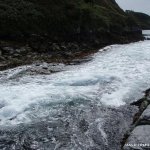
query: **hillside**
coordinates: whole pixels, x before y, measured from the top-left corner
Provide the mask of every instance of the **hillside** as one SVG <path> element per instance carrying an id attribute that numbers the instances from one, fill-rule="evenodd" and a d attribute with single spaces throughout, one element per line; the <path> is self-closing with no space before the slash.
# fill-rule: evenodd
<path id="1" fill-rule="evenodd" d="M 133 18 L 134 18 L 135 22 L 136 21 L 140 28 L 145 29 L 150 29 L 150 16 L 146 14 L 140 12 L 136 12 L 127 10 L 126 13 Z"/>
<path id="2" fill-rule="evenodd" d="M 71 0 L 37 0 L 0 0 L 0 37 L 20 37 L 21 36 L 26 37 L 32 34 L 48 35 L 52 40 L 77 40 L 80 36 L 80 40 L 87 40 L 87 36 L 91 36 L 91 37 L 100 35 L 104 32 L 115 32 L 119 33 L 124 31 L 125 28 L 128 28 L 127 18 L 125 13 L 121 10 L 114 0 L 96 0 L 92 2 L 94 0 L 75 0 L 77 1 Z"/>
<path id="3" fill-rule="evenodd" d="M 138 41 L 143 39 L 141 31 L 138 27 L 137 22 L 133 20 L 131 16 L 126 14 L 118 5 L 114 0 L 45 0 L 0 0 L 0 63 L 0 68 L 4 69 L 10 67 L 17 66 L 23 64 L 28 64 L 32 63 L 36 61 L 53 62 L 69 62 L 76 58 L 82 57 L 89 54 L 102 47 L 108 45 L 116 43 L 126 43 Z"/>

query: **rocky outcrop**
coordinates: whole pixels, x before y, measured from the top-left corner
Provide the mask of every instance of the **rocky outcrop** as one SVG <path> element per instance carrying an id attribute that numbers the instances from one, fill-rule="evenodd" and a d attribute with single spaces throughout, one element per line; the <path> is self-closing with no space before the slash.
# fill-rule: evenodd
<path id="1" fill-rule="evenodd" d="M 136 102 L 132 103 L 132 105 L 136 105 L 139 106 L 139 111 L 135 116 L 134 121 L 130 129 L 126 135 L 126 139 L 125 137 L 124 142 L 123 150 L 141 150 L 150 149 L 150 89 L 146 91 L 145 94 L 144 98 L 141 99 Z"/>
<path id="2" fill-rule="evenodd" d="M 42 42 L 41 40 L 36 39 L 32 40 L 28 43 L 27 44 L 23 43 L 17 43 L 2 41 L 0 41 L 0 70 L 4 70 L 8 68 L 11 68 L 16 67 L 22 65 L 26 65 L 39 62 L 55 63 L 74 64 L 78 64 L 82 62 L 89 61 L 91 57 L 85 57 L 92 53 L 96 52 L 96 46 L 94 50 L 93 50 L 92 46 L 85 43 L 80 44 L 75 42 L 71 42 L 65 43 L 64 42 L 58 43 L 54 43 L 46 41 Z"/>
<path id="3" fill-rule="evenodd" d="M 148 149 L 146 150 L 150 149 L 150 126 L 148 125 L 144 125 L 140 126 L 137 126 L 132 132 L 125 145 L 123 149 L 126 150 L 143 150 Z"/>

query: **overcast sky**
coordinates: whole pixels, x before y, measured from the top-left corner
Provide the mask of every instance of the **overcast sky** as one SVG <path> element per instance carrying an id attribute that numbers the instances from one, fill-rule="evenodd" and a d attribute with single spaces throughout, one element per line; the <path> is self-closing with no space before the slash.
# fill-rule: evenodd
<path id="1" fill-rule="evenodd" d="M 150 15 L 150 0 L 116 0 L 116 1 L 120 6 L 122 8 L 125 10 L 133 10 L 138 12 L 142 12 L 146 13 Z"/>

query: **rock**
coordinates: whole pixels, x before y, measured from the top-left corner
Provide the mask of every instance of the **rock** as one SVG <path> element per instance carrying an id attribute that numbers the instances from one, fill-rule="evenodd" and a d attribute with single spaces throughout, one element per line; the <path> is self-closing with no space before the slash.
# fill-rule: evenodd
<path id="1" fill-rule="evenodd" d="M 4 59 L 1 49 L 0 52 L 0 61 L 6 60 L 5 59 L 5 57 Z"/>
<path id="2" fill-rule="evenodd" d="M 15 50 L 15 52 L 19 54 L 24 54 L 28 52 L 29 50 L 29 48 L 27 47 L 21 47 Z"/>
<path id="3" fill-rule="evenodd" d="M 143 101 L 140 106 L 139 109 L 141 112 L 145 110 L 149 104 L 149 102 L 147 100 L 147 99 Z"/>
<path id="4" fill-rule="evenodd" d="M 62 51 L 68 51 L 68 48 L 67 47 L 63 42 L 60 47 Z"/>
<path id="5" fill-rule="evenodd" d="M 139 124 L 150 125 L 150 104 L 147 108 L 146 110 L 145 108 L 145 110 L 140 117 L 138 125 Z"/>
<path id="6" fill-rule="evenodd" d="M 67 47 L 69 51 L 79 51 L 79 47 L 78 44 L 74 43 L 68 43 Z"/>
<path id="7" fill-rule="evenodd" d="M 0 55 L 0 61 L 4 61 L 6 59 L 4 57 Z"/>
<path id="8" fill-rule="evenodd" d="M 146 100 L 145 96 L 144 98 L 142 98 L 138 100 L 131 103 L 131 105 L 135 105 L 140 107 L 142 103 L 142 102 Z"/>
<path id="9" fill-rule="evenodd" d="M 54 51 L 60 51 L 60 48 L 58 44 L 57 43 L 53 43 L 51 47 L 51 50 Z"/>
<path id="10" fill-rule="evenodd" d="M 143 150 L 148 149 L 146 150 L 150 149 L 150 126 L 148 125 L 144 125 L 140 126 L 137 126 L 132 132 L 126 143 L 123 148 L 123 150 Z"/>
<path id="11" fill-rule="evenodd" d="M 11 47 L 3 47 L 2 49 L 2 53 L 5 54 L 13 54 L 14 53 L 14 49 Z"/>
<path id="12" fill-rule="evenodd" d="M 60 51 L 60 57 L 63 57 L 64 59 L 68 59 L 73 57 L 73 54 L 70 52 L 66 52 L 62 51 L 61 53 Z"/>
<path id="13" fill-rule="evenodd" d="M 20 54 L 16 53 L 12 55 L 14 56 L 13 57 L 17 58 L 20 57 Z"/>
<path id="14" fill-rule="evenodd" d="M 44 66 L 41 68 L 47 70 L 49 68 L 46 66 Z"/>

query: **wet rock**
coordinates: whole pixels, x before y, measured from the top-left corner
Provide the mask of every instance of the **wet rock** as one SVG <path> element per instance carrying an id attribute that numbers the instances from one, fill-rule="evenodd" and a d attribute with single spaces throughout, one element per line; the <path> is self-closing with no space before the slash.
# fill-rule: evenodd
<path id="1" fill-rule="evenodd" d="M 18 54 L 25 54 L 30 51 L 30 48 L 28 47 L 21 47 L 19 48 L 14 51 Z"/>
<path id="2" fill-rule="evenodd" d="M 0 61 L 4 61 L 5 59 L 5 57 L 1 56 L 0 57 Z"/>
<path id="3" fill-rule="evenodd" d="M 13 57 L 17 58 L 21 56 L 22 55 L 16 53 L 12 55 L 14 56 Z"/>
<path id="4" fill-rule="evenodd" d="M 88 62 L 92 60 L 92 57 L 86 57 L 82 59 L 75 59 L 70 63 L 73 65 L 79 65 L 79 64 Z"/>
<path id="5" fill-rule="evenodd" d="M 139 106 L 140 107 L 142 103 L 142 102 L 146 100 L 146 98 L 142 98 L 138 100 L 131 103 L 131 105 Z"/>
<path id="6" fill-rule="evenodd" d="M 68 51 L 68 48 L 67 47 L 63 42 L 60 47 L 62 51 Z"/>
<path id="7" fill-rule="evenodd" d="M 56 43 L 53 43 L 51 46 L 51 50 L 57 52 L 55 51 L 60 51 L 61 50 L 60 46 Z"/>
<path id="8" fill-rule="evenodd" d="M 146 150 L 150 149 L 150 126 L 148 125 L 144 125 L 140 126 L 137 126 L 132 132 L 126 143 L 123 148 L 123 150 L 143 150 L 148 149 Z"/>
<path id="9" fill-rule="evenodd" d="M 2 47 L 2 53 L 5 54 L 13 54 L 15 50 L 13 49 L 15 48 L 9 47 Z"/>
<path id="10" fill-rule="evenodd" d="M 139 123 L 138 124 L 150 125 L 150 104 L 145 111 L 144 111 L 140 117 Z"/>
<path id="11" fill-rule="evenodd" d="M 141 104 L 139 108 L 140 112 L 144 111 L 147 107 L 149 104 L 147 100 L 144 100 Z"/>
<path id="12" fill-rule="evenodd" d="M 79 47 L 78 44 L 74 43 L 68 43 L 68 45 L 67 46 L 70 51 L 79 51 Z"/>

